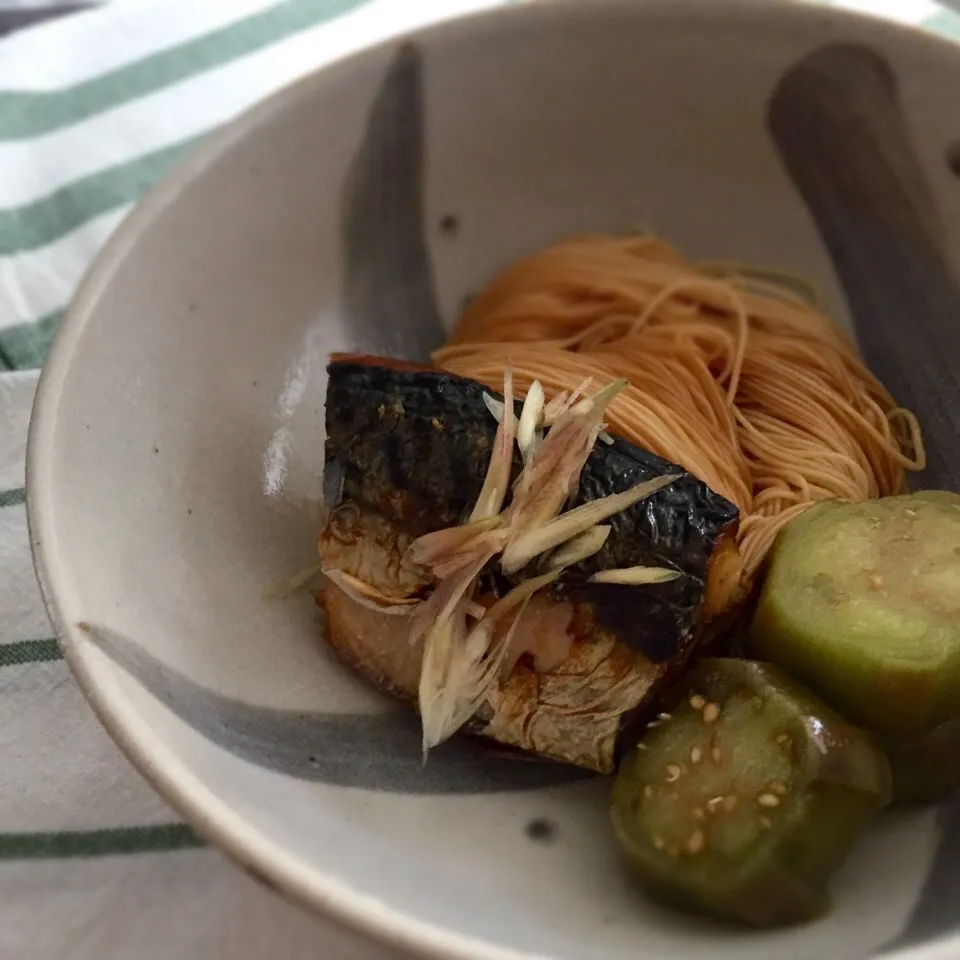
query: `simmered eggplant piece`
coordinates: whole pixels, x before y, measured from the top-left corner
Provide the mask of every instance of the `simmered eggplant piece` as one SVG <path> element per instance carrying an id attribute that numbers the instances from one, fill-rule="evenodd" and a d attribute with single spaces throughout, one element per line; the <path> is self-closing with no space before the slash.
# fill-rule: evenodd
<path id="1" fill-rule="evenodd" d="M 915 738 L 960 715 L 960 495 L 944 492 L 928 492 L 857 503 L 823 503 L 812 508 L 785 527 L 773 549 L 770 566 L 751 629 L 752 654 L 780 664 L 848 718 L 892 738 Z"/>
<path id="2" fill-rule="evenodd" d="M 930 803 L 942 799 L 960 785 L 960 717 L 943 723 L 926 733 L 909 737 L 887 737 L 882 740 L 882 745 L 889 759 L 893 776 L 894 799 L 897 803 L 908 804 Z"/>
<path id="3" fill-rule="evenodd" d="M 702 661 L 674 693 L 672 704 L 623 763 L 612 793 L 612 818 L 616 834 L 645 890 L 667 903 L 758 926 L 780 925 L 814 918 L 829 906 L 828 882 L 869 817 L 890 800 L 890 772 L 884 755 L 866 734 L 851 726 L 773 665 L 721 658 Z"/>

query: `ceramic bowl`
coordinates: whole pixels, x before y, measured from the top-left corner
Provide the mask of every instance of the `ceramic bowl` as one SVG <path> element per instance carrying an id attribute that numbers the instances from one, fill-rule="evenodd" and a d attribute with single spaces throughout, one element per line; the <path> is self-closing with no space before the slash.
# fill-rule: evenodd
<path id="1" fill-rule="evenodd" d="M 800 929 L 747 933 L 658 908 L 637 895 L 623 868 L 607 824 L 608 782 L 533 764 L 480 758 L 473 742 L 455 742 L 422 766 L 415 718 L 361 685 L 322 649 L 312 598 L 264 599 L 272 587 L 315 560 L 327 353 L 347 347 L 419 358 L 440 342 L 463 299 L 516 256 L 573 232 L 648 226 L 691 255 L 786 267 L 816 282 L 836 316 L 854 329 L 873 368 L 926 425 L 932 455 L 927 484 L 957 487 L 960 296 L 956 282 L 960 196 L 954 139 L 959 133 L 960 52 L 944 41 L 833 9 L 762 2 L 592 2 L 512 6 L 443 25 L 352 55 L 272 98 L 211 139 L 143 202 L 101 256 L 62 327 L 41 380 L 28 452 L 30 521 L 42 586 L 71 665 L 102 720 L 139 768 L 197 829 L 261 879 L 299 901 L 425 956 L 477 960 L 631 960 L 635 958 L 843 960 L 881 955 L 930 960 L 960 957 L 960 811 L 955 807 L 888 814 L 865 839 L 836 881 L 833 913 Z"/>

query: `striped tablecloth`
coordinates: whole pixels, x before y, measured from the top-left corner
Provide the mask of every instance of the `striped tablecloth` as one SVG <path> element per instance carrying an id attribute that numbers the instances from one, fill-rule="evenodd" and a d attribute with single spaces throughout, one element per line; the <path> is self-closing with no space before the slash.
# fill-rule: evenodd
<path id="1" fill-rule="evenodd" d="M 116 0 L 108 5 L 0 39 L 0 960 L 153 960 L 161 958 L 254 960 L 261 957 L 383 960 L 394 955 L 298 911 L 259 887 L 196 838 L 126 763 L 95 720 L 62 661 L 36 587 L 30 560 L 24 505 L 24 454 L 29 412 L 39 368 L 64 307 L 93 256 L 142 193 L 205 133 L 335 54 L 401 28 L 496 0 Z M 960 38 L 960 17 L 927 0 L 844 0 L 845 5 L 878 12 Z M 20 2 L 17 26 L 43 4 Z"/>

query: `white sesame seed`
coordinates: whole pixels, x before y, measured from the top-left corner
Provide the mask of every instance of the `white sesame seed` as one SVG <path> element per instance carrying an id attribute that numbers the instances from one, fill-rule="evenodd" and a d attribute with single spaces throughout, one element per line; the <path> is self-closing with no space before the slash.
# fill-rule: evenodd
<path id="1" fill-rule="evenodd" d="M 712 703 L 707 703 L 703 709 L 702 718 L 704 723 L 710 724 L 715 722 L 718 718 L 720 714 L 720 708 L 717 704 L 710 702 Z"/>
<path id="2" fill-rule="evenodd" d="M 723 757 L 722 752 L 719 746 L 713 746 L 711 749 L 711 757 L 715 765 L 721 766 L 723 762 Z"/>
<path id="3" fill-rule="evenodd" d="M 659 850 L 663 850 L 665 846 L 665 842 L 663 838 L 655 834 L 652 838 L 652 842 L 655 849 Z"/>
<path id="4" fill-rule="evenodd" d="M 692 694 L 689 699 L 689 703 L 694 710 L 701 711 L 705 706 L 707 701 L 704 697 L 698 694 Z"/>
<path id="5" fill-rule="evenodd" d="M 666 766 L 667 778 L 667 782 L 673 782 L 677 780 L 681 773 L 681 766 L 674 764 L 670 764 Z"/>
<path id="6" fill-rule="evenodd" d="M 763 793 L 758 796 L 757 801 L 760 806 L 768 808 L 778 807 L 781 801 L 779 797 L 772 793 Z"/>
<path id="7" fill-rule="evenodd" d="M 724 805 L 725 798 L 722 796 L 717 796 L 710 798 L 707 802 L 707 806 L 710 811 L 714 812 Z"/>
<path id="8" fill-rule="evenodd" d="M 687 852 L 694 855 L 702 851 L 706 844 L 706 837 L 703 830 L 697 829 L 690 836 L 687 841 L 686 846 Z"/>
<path id="9" fill-rule="evenodd" d="M 702 822 L 706 820 L 706 815 L 705 811 L 701 808 L 697 807 L 692 810 L 692 816 L 694 820 L 698 822 Z"/>
<path id="10" fill-rule="evenodd" d="M 779 781 L 774 781 L 769 784 L 769 790 L 772 792 L 781 796 L 785 796 L 788 792 L 787 787 L 785 784 Z"/>
<path id="11" fill-rule="evenodd" d="M 772 823 L 770 819 L 764 815 L 759 818 L 759 822 L 762 829 L 768 830 L 772 828 Z"/>
<path id="12" fill-rule="evenodd" d="M 653 787 L 648 784 L 644 788 L 644 796 L 649 799 L 653 797 L 654 793 Z"/>
<path id="13" fill-rule="evenodd" d="M 672 719 L 672 715 L 668 713 L 664 712 L 660 712 L 658 715 L 658 719 L 662 721 L 666 721 Z"/>
<path id="14" fill-rule="evenodd" d="M 699 763 L 702 758 L 702 751 L 700 747 L 695 746 L 691 750 L 690 755 L 690 759 L 691 763 L 695 764 Z"/>

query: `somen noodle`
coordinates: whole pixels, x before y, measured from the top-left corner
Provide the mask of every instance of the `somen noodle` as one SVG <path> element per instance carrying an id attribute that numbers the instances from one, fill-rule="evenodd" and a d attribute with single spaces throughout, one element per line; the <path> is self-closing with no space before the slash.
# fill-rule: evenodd
<path id="1" fill-rule="evenodd" d="M 924 468 L 924 452 L 917 418 L 899 406 L 863 363 L 854 345 L 796 282 L 774 274 L 745 271 L 734 265 L 690 263 L 656 237 L 589 236 L 564 242 L 517 261 L 468 304 L 448 343 L 433 356 L 438 366 L 501 390 L 508 364 L 521 397 L 537 379 L 549 398 L 561 391 L 574 391 L 589 377 L 595 387 L 623 376 L 631 385 L 616 397 L 605 416 L 611 431 L 689 470 L 741 509 L 739 543 L 745 575 L 750 578 L 762 562 L 780 527 L 815 501 L 825 499 L 860 500 L 902 492 L 906 471 Z"/>

